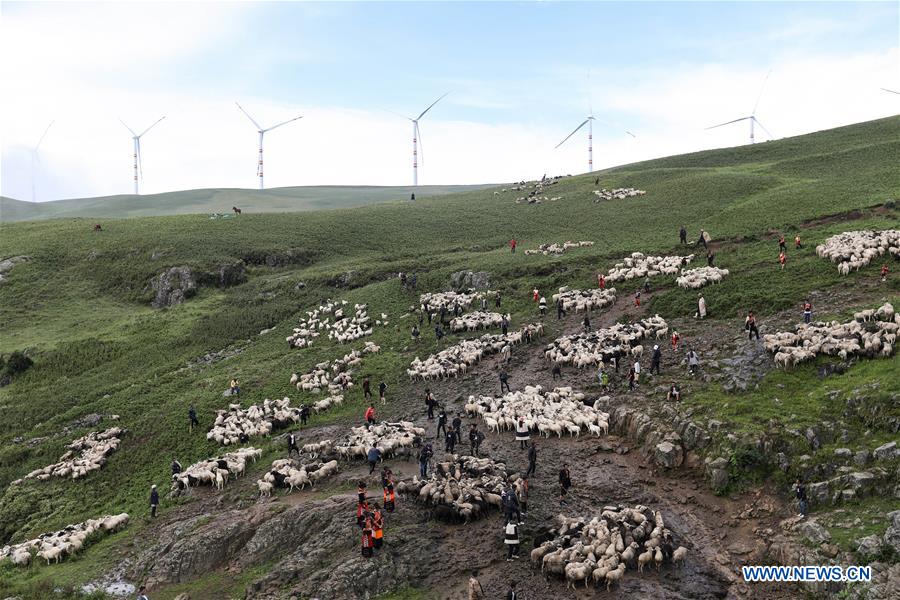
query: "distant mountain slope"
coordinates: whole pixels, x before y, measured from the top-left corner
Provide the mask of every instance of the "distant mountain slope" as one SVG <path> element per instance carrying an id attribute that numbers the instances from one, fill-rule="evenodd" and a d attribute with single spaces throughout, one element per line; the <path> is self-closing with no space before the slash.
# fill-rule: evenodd
<path id="1" fill-rule="evenodd" d="M 352 207 L 388 201 L 407 200 L 413 191 L 421 198 L 483 189 L 491 185 L 421 186 L 417 188 L 405 186 L 319 186 L 274 188 L 261 191 L 245 189 L 221 188 L 190 190 L 137 196 L 132 194 L 35 203 L 0 196 L 0 222 L 26 221 L 66 217 L 120 218 L 128 217 L 230 212 L 233 205 L 251 213 L 268 212 L 291 212 Z"/>

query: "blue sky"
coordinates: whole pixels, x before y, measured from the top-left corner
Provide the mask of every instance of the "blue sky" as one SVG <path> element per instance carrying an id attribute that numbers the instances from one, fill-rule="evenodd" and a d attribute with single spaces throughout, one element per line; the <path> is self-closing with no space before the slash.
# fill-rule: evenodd
<path id="1" fill-rule="evenodd" d="M 2 2 L 0 50 L 18 57 L 0 67 L 6 93 L 1 98 L 2 194 L 31 199 L 30 151 L 48 122 L 57 120 L 41 147 L 37 200 L 130 191 L 130 137 L 117 121 L 118 116 L 140 129 L 165 113 L 168 118 L 142 142 L 146 192 L 197 187 L 252 187 L 255 137 L 249 123 L 233 107 L 237 99 L 264 125 L 303 113 L 304 119 L 266 137 L 267 186 L 346 183 L 408 184 L 411 177 L 409 126 L 387 110 L 415 115 L 443 92 L 452 92 L 422 122 L 427 161 L 419 172 L 422 183 L 466 183 L 536 177 L 543 171 L 586 171 L 586 140 L 579 134 L 558 151 L 551 149 L 587 115 L 589 98 L 599 122 L 595 127 L 595 167 L 690 150 L 745 143 L 747 135 L 742 125 L 703 133 L 703 126 L 749 114 L 767 72 L 772 70 L 757 116 L 777 138 L 900 112 L 899 98 L 877 88 L 898 88 L 899 3 L 879 3 L 710 3 L 361 3 L 51 4 Z"/>

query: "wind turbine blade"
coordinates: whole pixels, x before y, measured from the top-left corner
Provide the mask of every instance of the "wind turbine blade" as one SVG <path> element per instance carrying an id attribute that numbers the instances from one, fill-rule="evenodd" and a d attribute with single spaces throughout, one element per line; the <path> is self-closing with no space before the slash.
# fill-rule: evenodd
<path id="1" fill-rule="evenodd" d="M 34 153 L 37 154 L 38 150 L 42 143 L 45 137 L 54 123 L 56 121 L 51 121 L 39 139 L 37 144 L 34 149 Z"/>
<path id="2" fill-rule="evenodd" d="M 558 148 L 563 144 L 570 138 L 579 130 L 586 124 L 590 121 L 590 117 L 584 121 L 554 148 L 554 149 Z"/>
<path id="3" fill-rule="evenodd" d="M 900 92 L 892 90 L 885 88 L 879 88 L 882 90 L 891 93 L 900 95 Z"/>
<path id="4" fill-rule="evenodd" d="M 753 117 L 752 116 L 753 121 L 761 128 L 762 128 L 769 137 L 770 139 L 774 139 L 774 137 L 762 124 L 757 118 Z"/>
<path id="5" fill-rule="evenodd" d="M 748 117 L 744 117 L 723 123 L 709 127 L 705 128 L 705 130 L 713 129 L 734 123 L 753 118 L 752 116 Z"/>
<path id="6" fill-rule="evenodd" d="M 443 95 L 436 100 L 423 111 L 422 112 L 415 120 L 417 121 L 423 117 L 428 111 L 442 99 L 447 96 L 450 92 L 449 91 Z"/>
<path id="7" fill-rule="evenodd" d="M 636 138 L 636 135 L 631 132 L 627 130 L 624 132 L 626 133 L 631 136 L 631 137 Z"/>
<path id="8" fill-rule="evenodd" d="M 283 122 L 275 125 L 269 128 L 264 130 L 266 132 L 270 131 L 289 123 L 303 118 L 303 116 L 299 116 L 294 118 L 293 118 Z"/>
<path id="9" fill-rule="evenodd" d="M 126 124 L 120 119 L 119 119 L 123 126 L 125 126 L 128 131 L 135 137 L 137 137 L 137 134 Z"/>
<path id="10" fill-rule="evenodd" d="M 237 106 L 254 125 L 255 126 L 256 126 L 258 130 L 263 130 L 263 129 L 241 106 L 238 102 L 234 102 Z"/>
<path id="11" fill-rule="evenodd" d="M 163 116 L 142 132 L 138 137 L 145 135 L 148 131 L 154 127 L 160 122 L 166 118 L 167 117 Z"/>
<path id="12" fill-rule="evenodd" d="M 770 69 L 767 74 L 761 87 L 759 94 L 752 110 L 751 115 L 755 115 L 755 113 L 769 77 L 771 74 L 772 70 Z"/>

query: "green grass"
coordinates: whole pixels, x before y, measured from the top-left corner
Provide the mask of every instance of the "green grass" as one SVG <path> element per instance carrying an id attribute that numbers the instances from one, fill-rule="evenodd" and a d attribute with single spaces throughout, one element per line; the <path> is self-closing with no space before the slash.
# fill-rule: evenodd
<path id="1" fill-rule="evenodd" d="M 835 266 L 815 257 L 814 246 L 831 234 L 848 229 L 897 226 L 897 208 L 868 210 L 900 196 L 900 116 L 779 141 L 663 159 L 565 179 L 551 190 L 564 200 L 540 205 L 514 204 L 517 191 L 496 195 L 489 189 L 346 209 L 282 214 L 245 214 L 238 218 L 212 220 L 203 214 L 103 220 L 103 232 L 92 232 L 93 219 L 69 218 L 0 224 L 0 258 L 27 254 L 32 260 L 16 266 L 0 289 L 0 354 L 26 349 L 36 364 L 0 391 L 0 542 L 15 541 L 105 513 L 129 512 L 134 518 L 127 531 L 95 546 L 74 562 L 23 572 L 0 570 L 0 581 L 18 591 L 47 580 L 76 581 L 101 572 L 119 539 L 133 541 L 142 532 L 150 483 L 166 487 L 173 455 L 185 465 L 220 452 L 201 432 L 187 435 L 187 406 L 195 403 L 205 431 L 215 410 L 228 405 L 221 394 L 232 376 L 242 380 L 242 404 L 283 396 L 308 400 L 288 384 L 289 375 L 343 355 L 363 342 L 340 346 L 320 338 L 310 350 L 288 350 L 284 340 L 301 315 L 327 297 L 369 303 L 371 315 L 388 312 L 391 323 L 368 338 L 383 347 L 382 354 L 366 357 L 359 373 L 388 383 L 389 396 L 421 393 L 406 383 L 405 368 L 414 356 L 424 357 L 440 347 L 428 329 L 415 347 L 410 339 L 411 318 L 400 318 L 418 297 L 399 288 L 396 271 L 417 271 L 420 291 L 445 288 L 451 273 L 463 269 L 488 271 L 516 325 L 534 317 L 531 287 L 549 292 L 559 286 L 594 287 L 596 273 L 630 252 L 673 253 L 680 224 L 687 224 L 692 240 L 703 226 L 720 246 L 717 263 L 733 272 L 722 284 L 704 289 L 712 319 L 740 328 L 739 316 L 750 307 L 763 317 L 800 303 L 810 291 L 857 284 L 876 277 L 877 265 L 840 279 Z M 880 380 L 874 403 L 897 393 L 898 359 L 863 361 L 843 376 L 818 380 L 813 364 L 766 376 L 759 390 L 731 395 L 709 386 L 686 398 L 686 404 L 726 422 L 738 433 L 764 432 L 773 420 L 781 430 L 840 418 L 841 403 L 828 395 L 833 388 L 847 393 Z M 130 433 L 103 469 L 79 481 L 31 482 L 8 488 L 9 482 L 56 460 L 68 442 L 85 430 L 60 431 L 78 417 L 93 413 L 118 414 Z M 150 308 L 149 280 L 166 267 L 188 265 L 201 275 L 238 260 L 248 264 L 248 282 L 228 289 L 205 284 L 186 304 L 163 311 Z M 662 282 L 649 308 L 667 318 L 692 315 L 697 294 Z M 597 245 L 555 257 L 510 255 L 506 242 L 515 236 L 522 250 L 548 241 L 593 240 Z M 788 269 L 777 270 L 777 245 L 766 233 L 800 230 L 807 250 L 789 253 Z M 641 198 L 593 203 L 594 176 L 602 186 L 634 186 L 649 192 Z M 345 407 L 313 418 L 311 426 L 360 418 L 364 404 L 357 390 Z M 807 227 L 807 220 L 862 209 L 862 219 Z M 210 365 L 187 367 L 199 356 L 228 348 L 241 353 Z M 896 274 L 884 291 L 885 297 L 900 298 Z M 272 456 L 282 441 L 253 440 Z M 851 435 L 861 436 L 861 424 L 850 422 Z M 32 445 L 21 441 L 39 437 L 47 439 Z M 624 295 L 638 283 L 619 286 Z M 352 271 L 348 285 L 339 280 Z"/>

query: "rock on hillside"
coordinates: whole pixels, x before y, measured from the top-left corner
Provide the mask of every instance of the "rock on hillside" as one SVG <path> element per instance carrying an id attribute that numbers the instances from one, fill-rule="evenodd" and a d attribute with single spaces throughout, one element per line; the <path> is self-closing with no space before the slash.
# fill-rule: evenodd
<path id="1" fill-rule="evenodd" d="M 8 258 L 0 261 L 0 283 L 2 283 L 6 278 L 9 272 L 18 264 L 30 260 L 29 256 L 20 255 Z"/>
<path id="2" fill-rule="evenodd" d="M 197 283 L 192 268 L 185 266 L 170 268 L 151 280 L 151 286 L 155 294 L 152 304 L 153 308 L 161 308 L 180 304 L 196 293 Z"/>
<path id="3" fill-rule="evenodd" d="M 482 271 L 478 272 L 468 271 L 459 271 L 450 275 L 450 285 L 455 289 L 468 289 L 473 288 L 477 290 L 485 290 L 489 289 L 491 282 L 490 277 L 490 273 Z"/>

